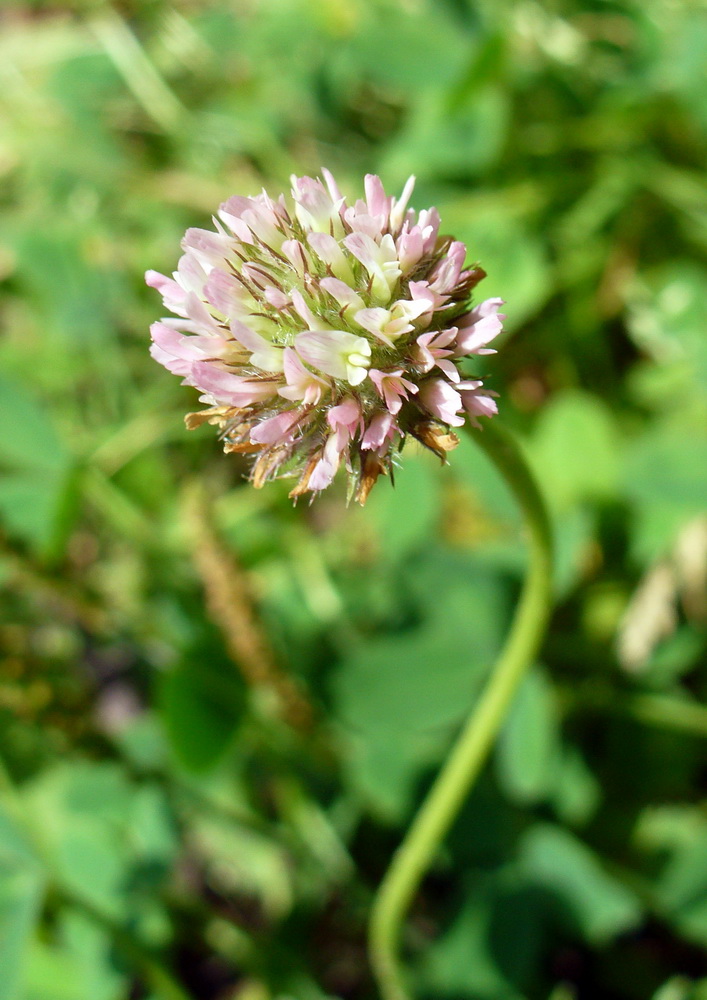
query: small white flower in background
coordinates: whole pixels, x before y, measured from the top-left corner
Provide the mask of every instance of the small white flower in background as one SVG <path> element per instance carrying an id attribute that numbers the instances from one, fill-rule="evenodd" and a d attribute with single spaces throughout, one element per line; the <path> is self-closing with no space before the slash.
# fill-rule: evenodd
<path id="1" fill-rule="evenodd" d="M 470 292 L 485 275 L 478 265 L 465 270 L 466 246 L 439 234 L 440 217 L 433 207 L 418 214 L 407 207 L 415 181 L 410 177 L 399 200 L 386 195 L 379 177 L 365 176 L 365 199 L 348 205 L 330 172 L 323 170 L 324 180 L 292 177 L 293 213 L 282 195 L 274 202 L 265 192 L 252 198 L 234 196 L 222 205 L 213 231 L 189 229 L 183 241 L 184 254 L 172 279 L 148 270 L 146 282 L 162 294 L 166 308 L 175 315 L 152 325 L 152 354 L 156 360 L 200 390 L 207 409 L 187 416 L 188 428 L 206 421 L 219 426 L 226 451 L 254 455 L 251 478 L 258 487 L 277 475 L 297 478 L 291 497 L 326 489 L 342 464 L 348 472 L 351 496 L 363 504 L 380 473 L 387 474 L 404 438 L 410 433 L 442 458 L 459 440 L 449 429 L 497 413 L 494 393 L 484 389 L 482 380 L 464 381 L 457 364 L 465 356 L 495 353 L 488 345 L 501 332 L 500 298 L 489 299 L 471 308 Z"/>

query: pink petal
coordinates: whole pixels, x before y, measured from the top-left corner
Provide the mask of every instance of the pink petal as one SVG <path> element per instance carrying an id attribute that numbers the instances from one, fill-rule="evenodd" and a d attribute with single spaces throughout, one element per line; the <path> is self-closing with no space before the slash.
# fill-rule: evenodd
<path id="1" fill-rule="evenodd" d="M 248 406 L 255 402 L 268 398 L 276 393 L 278 386 L 275 382 L 263 380 L 250 380 L 222 370 L 207 362 L 194 362 L 191 366 L 187 382 L 191 384 L 214 397 L 218 403 L 240 407 Z"/>
<path id="2" fill-rule="evenodd" d="M 436 365 L 447 377 L 450 381 L 457 383 L 459 382 L 461 377 L 459 371 L 453 362 L 445 359 L 438 358 L 436 364 Z"/>
<path id="3" fill-rule="evenodd" d="M 186 291 L 178 282 L 173 279 L 152 270 L 148 270 L 145 275 L 146 284 L 158 290 L 162 296 L 164 305 L 168 310 L 181 316 L 185 316 L 185 305 Z"/>
<path id="4" fill-rule="evenodd" d="M 302 294 L 298 289 L 292 289 L 291 294 L 292 302 L 298 314 L 304 321 L 307 325 L 308 329 L 312 330 L 316 330 L 321 324 L 320 320 L 316 317 L 306 303 Z"/>
<path id="5" fill-rule="evenodd" d="M 285 347 L 283 354 L 283 360 L 284 370 L 287 386 L 278 390 L 279 395 L 291 400 L 301 400 L 307 405 L 316 405 L 321 397 L 323 387 L 326 383 L 307 369 L 293 347 Z"/>
<path id="6" fill-rule="evenodd" d="M 361 448 L 365 450 L 376 450 L 382 447 L 391 436 L 392 438 L 396 426 L 393 415 L 388 410 L 380 410 L 372 419 L 363 436 L 361 443 Z"/>
<path id="7" fill-rule="evenodd" d="M 210 273 L 203 289 L 204 296 L 213 307 L 225 316 L 234 308 L 235 303 L 244 301 L 252 302 L 252 298 L 243 286 L 233 275 L 214 267 Z"/>
<path id="8" fill-rule="evenodd" d="M 287 294 L 274 287 L 267 287 L 264 291 L 264 295 L 269 304 L 279 310 L 283 309 L 291 304 L 291 299 Z"/>
<path id="9" fill-rule="evenodd" d="M 504 304 L 504 300 L 498 297 L 494 297 L 483 301 L 471 310 L 470 314 L 475 320 L 480 319 L 497 312 L 500 307 Z M 502 316 L 501 319 L 506 318 Z"/>
<path id="10" fill-rule="evenodd" d="M 307 258 L 303 244 L 297 240 L 285 240 L 282 244 L 281 248 L 282 252 L 287 258 L 293 266 L 297 273 L 302 276 L 308 268 Z"/>
<path id="11" fill-rule="evenodd" d="M 223 263 L 228 256 L 234 244 L 234 240 L 230 237 L 212 231 L 196 228 L 189 228 L 182 241 L 182 245 L 185 250 L 193 252 L 201 262 L 204 262 L 211 266 L 216 266 Z"/>
<path id="12" fill-rule="evenodd" d="M 500 317 L 492 312 L 480 318 L 470 326 L 459 329 L 456 341 L 456 355 L 496 353 L 491 349 L 485 349 L 485 345 L 495 338 L 502 330 L 502 321 Z"/>
<path id="13" fill-rule="evenodd" d="M 430 286 L 439 293 L 446 294 L 453 291 L 459 280 L 466 255 L 466 245 L 458 241 L 454 241 L 450 246 L 445 257 L 432 273 L 433 280 Z"/>
<path id="14" fill-rule="evenodd" d="M 326 277 L 320 280 L 320 287 L 330 294 L 340 306 L 344 307 L 363 308 L 363 301 L 360 297 L 348 284 L 334 277 Z"/>
<path id="15" fill-rule="evenodd" d="M 173 279 L 153 270 L 148 270 L 145 274 L 145 281 L 148 286 L 156 289 L 162 294 L 169 293 L 173 298 L 184 297 L 184 289 Z"/>
<path id="16" fill-rule="evenodd" d="M 154 343 L 149 347 L 149 352 L 152 358 L 173 374 L 184 376 L 189 373 L 190 364 L 181 360 L 166 352 L 160 347 Z"/>
<path id="17" fill-rule="evenodd" d="M 337 379 L 346 379 L 348 375 L 347 368 L 347 354 L 352 353 L 359 353 L 366 348 L 370 355 L 370 347 L 365 340 L 345 331 L 312 331 L 300 333 L 295 339 L 296 350 L 304 361 L 321 371 Z"/>
<path id="18" fill-rule="evenodd" d="M 291 431 L 301 418 L 301 412 L 289 410 L 276 415 L 261 422 L 250 433 L 251 442 L 271 445 L 291 439 Z"/>
<path id="19" fill-rule="evenodd" d="M 419 226 L 415 226 L 410 232 L 404 233 L 398 238 L 397 245 L 398 255 L 403 273 L 407 273 L 419 261 L 423 254 L 423 236 Z"/>
<path id="20" fill-rule="evenodd" d="M 331 463 L 328 459 L 323 457 L 316 465 L 308 481 L 308 489 L 312 491 L 319 491 L 328 487 L 333 480 L 339 465 Z"/>
<path id="21" fill-rule="evenodd" d="M 357 311 L 354 317 L 355 321 L 363 328 L 389 347 L 394 348 L 394 343 L 387 335 L 383 333 L 381 327 L 389 321 L 390 317 L 389 311 L 380 307 L 364 308 Z"/>
<path id="22" fill-rule="evenodd" d="M 331 408 L 327 415 L 327 420 L 331 428 L 344 427 L 348 429 L 354 428 L 361 416 L 361 412 L 358 402 L 352 397 L 347 397 L 344 401 L 336 406 Z"/>
<path id="23" fill-rule="evenodd" d="M 351 207 L 345 211 L 344 217 L 354 233 L 360 233 L 375 241 L 379 240 L 385 225 L 382 215 L 377 217 L 364 212 L 356 213 Z"/>
<path id="24" fill-rule="evenodd" d="M 399 230 L 403 223 L 407 206 L 413 191 L 416 179 L 414 175 L 411 175 L 406 182 L 401 195 L 400 199 L 392 198 L 392 207 L 390 212 L 389 223 L 391 231 L 396 232 Z"/>
<path id="25" fill-rule="evenodd" d="M 235 320 L 231 322 L 231 331 L 235 339 L 251 353 L 250 364 L 269 372 L 281 372 L 283 368 L 283 349 L 273 344 L 258 334 L 242 322 Z"/>
<path id="26" fill-rule="evenodd" d="M 435 379 L 425 384 L 420 388 L 419 397 L 423 404 L 433 416 L 452 426 L 461 426 L 464 422 L 464 418 L 457 415 L 462 406 L 462 396 L 444 379 Z"/>
<path id="27" fill-rule="evenodd" d="M 374 239 L 368 235 L 359 232 L 348 235 L 343 241 L 347 249 L 369 270 L 373 267 L 377 266 L 378 258 L 378 247 Z"/>
<path id="28" fill-rule="evenodd" d="M 424 253 L 429 253 L 433 251 L 436 245 L 437 240 L 437 236 L 441 222 L 439 214 L 435 207 L 419 212 L 418 223 L 423 232 L 424 240 Z"/>
<path id="29" fill-rule="evenodd" d="M 152 357 L 174 374 L 185 376 L 189 374 L 192 362 L 204 359 L 204 352 L 193 342 L 196 338 L 184 335 L 173 328 L 157 321 L 150 328 L 153 344 L 150 350 Z"/>
<path id="30" fill-rule="evenodd" d="M 421 300 L 427 303 L 430 311 L 435 307 L 438 301 L 438 296 L 436 296 L 429 286 L 429 282 L 425 281 L 411 282 L 409 286 L 410 293 L 413 300 Z"/>
<path id="31" fill-rule="evenodd" d="M 370 174 L 366 174 L 364 180 L 364 187 L 368 209 L 371 216 L 384 216 L 386 224 L 388 220 L 390 201 L 386 196 L 382 182 L 379 176 Z"/>
<path id="32" fill-rule="evenodd" d="M 329 170 L 325 168 L 321 168 L 321 172 L 332 200 L 336 202 L 343 201 L 343 196 L 334 177 Z"/>

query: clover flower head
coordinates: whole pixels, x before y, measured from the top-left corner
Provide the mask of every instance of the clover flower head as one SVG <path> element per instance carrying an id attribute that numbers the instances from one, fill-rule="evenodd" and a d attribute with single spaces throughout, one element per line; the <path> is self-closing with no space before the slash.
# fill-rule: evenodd
<path id="1" fill-rule="evenodd" d="M 322 178 L 292 177 L 293 210 L 282 196 L 232 197 L 221 206 L 213 230 L 189 229 L 182 242 L 184 253 L 172 278 L 148 270 L 145 281 L 160 292 L 172 316 L 152 325 L 152 356 L 199 391 L 208 408 L 186 416 L 189 429 L 207 421 L 219 427 L 226 451 L 251 455 L 254 486 L 283 475 L 295 478 L 290 497 L 317 493 L 328 486 L 341 466 L 349 473 L 349 494 L 363 504 L 380 474 L 388 474 L 407 435 L 412 435 L 442 458 L 459 441 L 450 428 L 496 413 L 495 393 L 485 389 L 481 379 L 464 379 L 458 365 L 462 357 L 496 353 L 488 346 L 501 330 L 500 299 L 489 299 L 471 307 L 470 292 L 486 273 L 477 265 L 465 270 L 465 244 L 439 234 L 440 218 L 434 207 L 417 213 L 408 207 L 415 180 L 411 176 L 399 199 L 387 195 L 378 176 L 365 176 L 365 197 L 350 205 L 327 170 Z"/>

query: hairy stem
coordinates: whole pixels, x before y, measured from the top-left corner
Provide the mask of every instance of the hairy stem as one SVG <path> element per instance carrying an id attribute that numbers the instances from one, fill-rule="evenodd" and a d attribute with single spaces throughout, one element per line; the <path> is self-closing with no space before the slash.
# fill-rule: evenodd
<path id="1" fill-rule="evenodd" d="M 469 428 L 469 433 L 496 465 L 522 510 L 526 521 L 530 554 L 529 569 L 508 637 L 486 685 L 434 784 L 394 857 L 375 898 L 371 916 L 369 946 L 372 966 L 384 1000 L 409 1000 L 398 955 L 402 923 L 418 887 L 481 769 L 500 729 L 522 677 L 537 654 L 549 616 L 551 603 L 552 544 L 547 512 L 534 478 L 513 438 L 494 421 L 488 421 L 481 431 Z"/>

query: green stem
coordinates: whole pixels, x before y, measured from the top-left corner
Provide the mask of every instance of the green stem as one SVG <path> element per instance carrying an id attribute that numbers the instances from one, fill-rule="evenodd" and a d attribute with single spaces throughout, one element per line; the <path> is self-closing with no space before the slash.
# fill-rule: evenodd
<path id="1" fill-rule="evenodd" d="M 496 465 L 523 511 L 527 525 L 530 554 L 530 566 L 509 635 L 487 683 L 437 779 L 394 857 L 375 898 L 371 915 L 369 947 L 372 966 L 384 1000 L 408 1000 L 398 953 L 402 921 L 425 874 L 485 761 L 524 673 L 537 654 L 549 616 L 551 603 L 552 543 L 546 508 L 533 476 L 512 437 L 494 421 L 488 421 L 481 432 L 470 428 L 469 433 Z"/>

